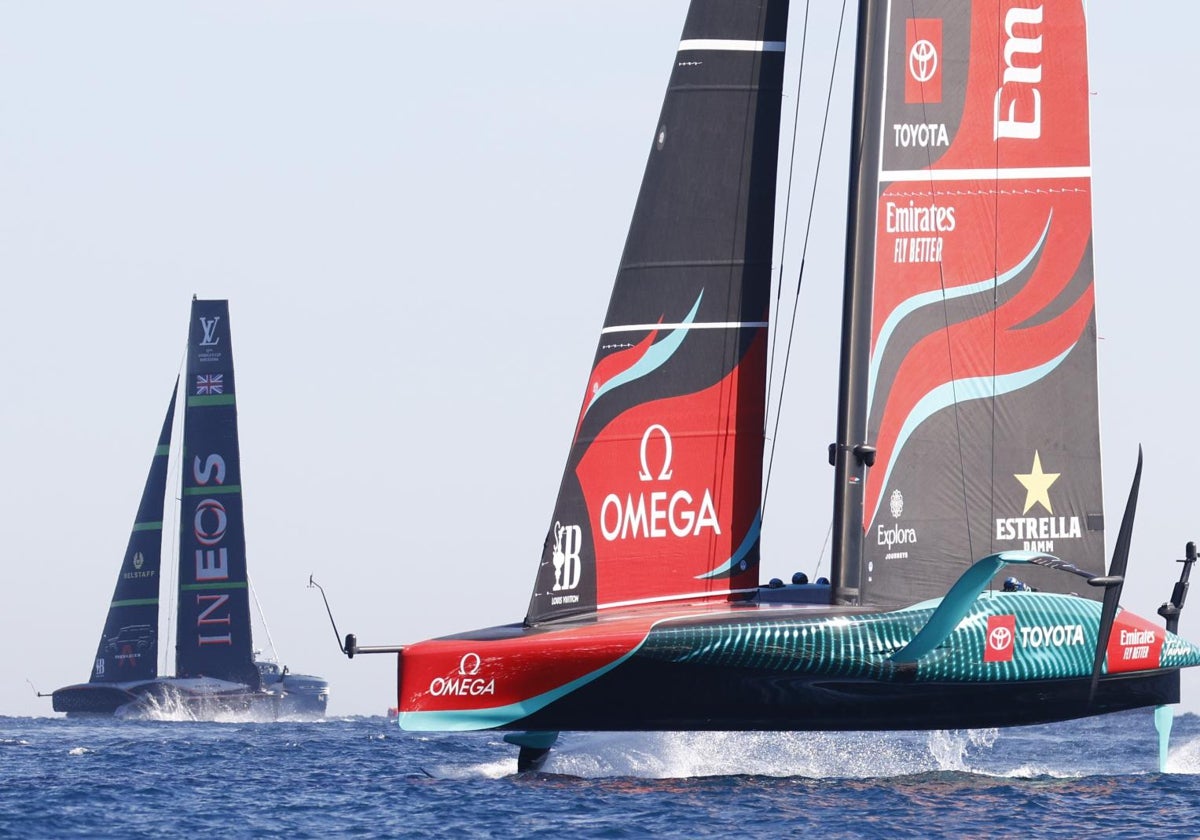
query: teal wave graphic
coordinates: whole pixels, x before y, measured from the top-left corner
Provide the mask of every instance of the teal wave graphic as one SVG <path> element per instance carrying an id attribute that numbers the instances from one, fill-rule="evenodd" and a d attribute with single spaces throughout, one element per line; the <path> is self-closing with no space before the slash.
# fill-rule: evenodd
<path id="1" fill-rule="evenodd" d="M 998 289 L 1025 271 L 1044 246 L 1053 216 L 1052 210 L 1039 238 L 1031 251 L 1015 266 L 997 276 L 962 286 L 920 293 L 904 301 L 889 314 L 882 327 L 870 360 L 868 379 L 868 417 L 874 400 L 879 368 L 891 337 L 902 321 L 910 314 L 930 304 L 966 297 L 993 288 Z"/>
<path id="2" fill-rule="evenodd" d="M 645 638 L 637 646 L 611 663 L 551 690 L 522 701 L 497 707 L 462 710 L 416 712 L 403 712 L 399 714 L 397 722 L 400 728 L 409 731 L 471 731 L 501 727 L 538 711 L 614 669 L 634 655 L 645 642 Z"/>
<path id="3" fill-rule="evenodd" d="M 695 579 L 700 580 L 710 579 L 728 574 L 736 566 L 741 563 L 758 541 L 761 529 L 761 508 L 757 513 L 745 537 L 738 548 L 730 558 L 718 567 L 708 572 L 696 576 Z"/>
<path id="4" fill-rule="evenodd" d="M 622 371 L 601 385 L 596 390 L 584 411 L 585 416 L 592 406 L 605 394 L 617 388 L 650 374 L 668 361 L 679 348 L 689 332 L 688 325 L 693 323 L 698 311 L 704 293 L 703 289 L 688 314 L 681 322 L 682 326 L 676 328 L 665 337 L 648 348 L 645 354 L 626 370 Z"/>
<path id="5" fill-rule="evenodd" d="M 1058 356 L 1043 364 L 1033 368 L 1004 375 L 972 377 L 950 381 L 932 390 L 919 400 L 905 419 L 893 448 L 893 455 L 888 461 L 881 487 L 887 487 L 897 459 L 896 455 L 902 452 L 910 437 L 922 423 L 938 411 L 953 405 L 980 399 L 989 399 L 1019 390 L 1040 380 L 1057 368 L 1075 348 L 1077 341 Z M 883 498 L 882 492 L 875 504 L 868 521 L 874 520 Z"/>
<path id="6" fill-rule="evenodd" d="M 891 681 L 903 672 L 918 682 L 993 682 L 1084 677 L 1090 675 L 1099 626 L 1101 604 L 1077 596 L 1030 592 L 1014 593 L 984 592 L 972 604 L 937 646 L 923 654 L 914 664 L 890 661 L 932 620 L 942 599 L 891 612 L 852 616 L 751 618 L 737 623 L 673 625 L 656 625 L 639 653 L 639 658 L 766 671 L 801 673 Z M 1011 661 L 986 661 L 984 653 L 990 616 L 1014 615 L 1017 638 Z M 1200 649 L 1175 635 L 1161 630 L 1164 640 L 1159 668 L 1176 668 L 1200 665 Z"/>

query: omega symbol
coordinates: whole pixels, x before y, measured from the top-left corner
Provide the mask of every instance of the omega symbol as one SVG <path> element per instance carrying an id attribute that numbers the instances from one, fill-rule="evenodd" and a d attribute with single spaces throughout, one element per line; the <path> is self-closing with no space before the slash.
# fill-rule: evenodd
<path id="1" fill-rule="evenodd" d="M 673 446 L 671 436 L 665 427 L 659 424 L 654 424 L 647 428 L 641 441 L 640 452 L 641 471 L 639 473 L 639 479 L 643 481 L 655 480 L 653 474 L 648 465 L 647 452 L 649 442 L 656 430 L 661 433 L 665 446 L 665 452 L 662 467 L 657 476 L 657 480 L 662 481 L 668 480 L 673 476 L 670 468 L 673 455 Z"/>
<path id="2" fill-rule="evenodd" d="M 473 652 L 470 652 L 463 655 L 460 661 L 458 669 L 459 674 L 465 676 L 474 676 L 480 671 L 481 665 L 481 659 L 479 655 Z"/>

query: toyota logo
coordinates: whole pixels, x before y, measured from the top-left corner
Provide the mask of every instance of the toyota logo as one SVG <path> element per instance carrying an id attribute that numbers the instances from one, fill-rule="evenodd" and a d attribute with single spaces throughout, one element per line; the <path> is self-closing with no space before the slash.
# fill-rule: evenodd
<path id="1" fill-rule="evenodd" d="M 988 636 L 988 644 L 991 649 L 998 652 L 1002 652 L 1010 648 L 1013 642 L 1013 633 L 1007 626 L 996 626 L 990 632 Z"/>
<path id="2" fill-rule="evenodd" d="M 936 48 L 929 40 L 922 39 L 915 42 L 909 53 L 908 60 L 909 71 L 916 81 L 922 83 L 930 81 L 934 76 L 938 67 L 938 56 Z"/>

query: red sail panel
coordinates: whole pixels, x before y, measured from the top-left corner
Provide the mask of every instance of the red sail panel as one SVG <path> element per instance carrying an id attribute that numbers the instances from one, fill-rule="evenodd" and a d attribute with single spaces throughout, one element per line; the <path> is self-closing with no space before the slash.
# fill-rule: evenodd
<path id="1" fill-rule="evenodd" d="M 975 558 L 993 551 L 1019 548 L 1048 552 L 1088 569 L 1104 568 L 1096 378 L 1085 20 L 1079 2 L 920 2 L 891 7 L 884 104 L 877 129 L 882 137 L 870 356 L 868 438 L 879 450 L 864 487 L 862 589 L 867 602 L 902 604 L 941 594 Z M 1035 569 L 1028 581 L 1042 590 L 1073 586 L 1075 582 Z"/>
<path id="2" fill-rule="evenodd" d="M 735 591 L 757 586 L 757 570 L 751 568 L 748 543 L 757 539 L 758 492 L 761 481 L 762 437 L 745 431 L 761 429 L 763 413 L 761 385 L 765 358 L 765 330 L 736 368 L 718 384 L 695 393 L 639 404 L 615 418 L 590 442 L 576 470 L 589 515 L 597 577 L 597 608 L 662 599 L 724 597 Z"/>

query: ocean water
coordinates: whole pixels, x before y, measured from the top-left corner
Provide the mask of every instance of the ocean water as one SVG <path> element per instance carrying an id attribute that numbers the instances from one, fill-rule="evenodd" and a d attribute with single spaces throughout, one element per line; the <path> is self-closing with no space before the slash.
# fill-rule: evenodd
<path id="1" fill-rule="evenodd" d="M 1062 724 L 1001 730 L 906 733 L 565 733 L 542 774 L 515 776 L 515 750 L 493 733 L 418 735 L 403 733 L 385 718 L 354 718 L 309 722 L 80 721 L 57 718 L 0 718 L 0 837 L 418 837 L 777 837 L 786 834 L 805 837 L 1200 837 L 1200 717 L 1176 718 L 1167 773 L 1157 773 L 1157 742 L 1150 713 L 1138 712 Z"/>

